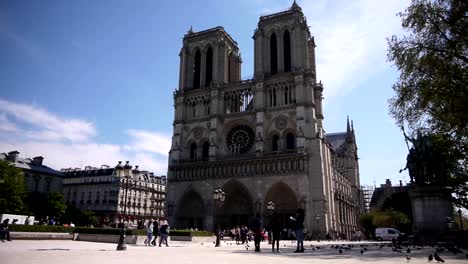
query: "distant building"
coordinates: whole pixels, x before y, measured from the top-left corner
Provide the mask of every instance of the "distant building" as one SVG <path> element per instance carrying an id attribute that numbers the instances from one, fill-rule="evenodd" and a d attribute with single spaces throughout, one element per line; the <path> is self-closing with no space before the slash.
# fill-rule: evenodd
<path id="1" fill-rule="evenodd" d="M 385 184 L 381 184 L 381 186 L 376 188 L 373 192 L 371 200 L 369 204 L 369 208 L 370 210 L 374 210 L 382 208 L 387 199 L 391 199 L 393 194 L 407 194 L 410 186 L 406 185 L 406 186 L 403 185 L 401 179 L 399 186 L 392 186 L 391 180 L 390 179 L 386 179 L 386 183 Z"/>
<path id="2" fill-rule="evenodd" d="M 126 213 L 130 222 L 135 222 L 136 220 L 149 218 L 160 219 L 164 218 L 164 208 L 166 189 L 166 176 L 156 176 L 152 172 L 144 171 L 140 171 L 136 165 L 134 170 L 128 162 L 124 165 L 120 162 L 113 168 L 103 164 L 100 168 L 88 166 L 83 170 L 79 168 L 71 169 L 61 169 L 65 176 L 63 183 L 63 190 L 66 203 L 73 205 L 82 210 L 90 210 L 95 212 L 99 222 L 107 224 L 114 224 L 124 217 L 125 189 L 127 189 L 127 202 Z M 128 176 L 128 184 L 126 180 Z"/>
<path id="3" fill-rule="evenodd" d="M 4 160 L 9 162 L 12 165 L 20 169 L 24 172 L 24 179 L 26 192 L 36 192 L 44 194 L 55 192 L 62 192 L 62 182 L 63 174 L 59 171 L 57 171 L 47 166 L 43 165 L 44 158 L 42 156 L 38 156 L 31 159 L 29 158 L 19 158 L 19 152 L 15 150 L 5 153 L 0 154 L 0 160 Z"/>

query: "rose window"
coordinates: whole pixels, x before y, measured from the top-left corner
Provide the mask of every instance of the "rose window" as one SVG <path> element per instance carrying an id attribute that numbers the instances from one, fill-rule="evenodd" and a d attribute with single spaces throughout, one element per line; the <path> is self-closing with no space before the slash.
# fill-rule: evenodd
<path id="1" fill-rule="evenodd" d="M 227 146 L 230 151 L 234 153 L 245 153 L 249 151 L 252 147 L 254 143 L 254 139 L 255 135 L 253 130 L 249 126 L 243 125 L 239 125 L 230 130 L 227 136 L 226 141 Z"/>

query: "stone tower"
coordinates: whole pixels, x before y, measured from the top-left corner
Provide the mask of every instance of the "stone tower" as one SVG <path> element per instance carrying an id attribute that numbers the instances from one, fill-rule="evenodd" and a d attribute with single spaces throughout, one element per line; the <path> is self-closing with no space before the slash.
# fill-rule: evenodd
<path id="1" fill-rule="evenodd" d="M 169 160 L 167 206 L 167 214 L 172 226 L 179 228 L 195 227 L 212 231 L 214 225 L 229 226 L 243 224 L 248 225 L 256 212 L 263 214 L 267 223 L 269 213 L 265 204 L 271 201 L 275 203 L 275 211 L 281 215 L 284 226 L 290 226 L 289 218 L 298 207 L 306 210 L 305 226 L 317 235 L 337 232 L 347 234 L 356 229 L 359 206 L 359 179 L 354 129 L 349 128 L 347 132 L 335 134 L 333 143 L 327 139 L 323 128 L 322 97 L 323 85 L 317 82 L 315 67 L 315 43 L 300 7 L 295 2 L 287 11 L 260 17 L 254 37 L 254 79 L 241 80 L 241 58 L 237 44 L 221 26 L 195 33 L 191 28 L 184 37 L 180 58 L 180 76 L 179 87 L 174 94 L 175 107 L 174 128 Z M 226 193 L 226 201 L 221 205 L 214 204 L 213 191 L 220 188 Z"/>

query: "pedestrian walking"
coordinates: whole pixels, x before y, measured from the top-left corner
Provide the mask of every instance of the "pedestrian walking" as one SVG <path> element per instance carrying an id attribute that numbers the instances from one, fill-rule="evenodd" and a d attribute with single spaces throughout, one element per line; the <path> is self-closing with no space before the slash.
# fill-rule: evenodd
<path id="1" fill-rule="evenodd" d="M 161 247 L 161 243 L 165 244 L 167 248 L 168 246 L 168 242 L 169 228 L 170 228 L 168 223 L 167 220 L 164 220 L 164 221 L 160 228 L 160 234 L 159 247 Z"/>
<path id="2" fill-rule="evenodd" d="M 303 239 L 304 241 L 304 223 L 303 225 L 304 219 L 304 210 L 300 208 L 299 207 L 296 211 L 296 216 L 295 218 L 291 216 L 290 219 L 294 221 L 294 226 L 297 243 L 297 248 L 295 252 L 295 253 L 299 253 L 304 252 Z"/>
<path id="3" fill-rule="evenodd" d="M 156 246 L 156 243 L 159 232 L 159 225 L 158 221 L 154 221 L 153 224 L 153 234 L 154 238 L 152 242 L 150 243 L 154 246 Z"/>
<path id="4" fill-rule="evenodd" d="M 145 245 L 147 246 L 151 246 L 152 237 L 153 233 L 153 223 L 150 219 L 146 225 L 146 231 L 147 237 L 144 242 Z"/>
<path id="5" fill-rule="evenodd" d="M 257 212 L 253 227 L 254 237 L 255 252 L 260 252 L 260 242 L 262 238 L 262 220 L 260 215 L 261 214 Z"/>

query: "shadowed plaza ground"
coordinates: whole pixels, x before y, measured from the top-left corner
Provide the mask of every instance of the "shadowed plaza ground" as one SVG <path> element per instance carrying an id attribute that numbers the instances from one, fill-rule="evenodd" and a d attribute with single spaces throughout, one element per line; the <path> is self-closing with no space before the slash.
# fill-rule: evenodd
<path id="1" fill-rule="evenodd" d="M 128 246 L 127 251 L 115 251 L 116 244 L 51 240 L 15 240 L 17 241 L 0 243 L 0 259 L 2 264 L 61 263 L 71 264 L 76 263 L 128 263 L 132 262 L 143 263 L 201 263 L 205 264 L 216 263 L 241 263 L 245 264 L 252 263 L 300 263 L 356 263 L 367 262 L 390 263 L 406 263 L 407 253 L 396 253 L 389 247 L 380 248 L 373 243 L 353 243 L 354 247 L 350 250 L 343 250 L 343 254 L 339 254 L 338 250 L 329 247 L 339 243 L 319 242 L 306 242 L 306 252 L 301 254 L 293 253 L 295 246 L 290 240 L 281 242 L 281 253 L 272 253 L 268 244 L 262 243 L 262 253 L 253 252 L 251 243 L 248 251 L 244 245 L 237 245 L 231 242 L 223 242 L 222 247 L 216 249 L 213 244 L 197 244 L 174 242 L 168 247 Z M 427 247 L 422 249 L 411 248 L 411 263 L 427 263 L 427 256 L 435 250 Z M 468 263 L 465 253 L 456 255 L 450 252 L 445 251 L 439 254 L 448 263 Z M 367 244 L 368 250 L 361 255 L 361 244 Z M 312 245 L 321 248 L 313 250 Z"/>

